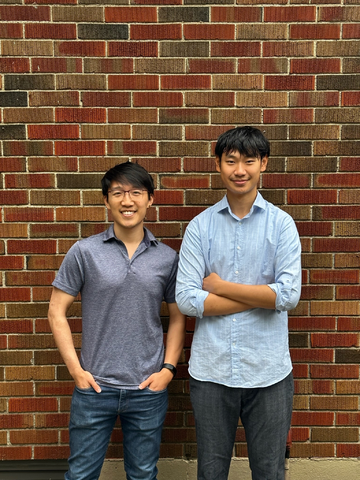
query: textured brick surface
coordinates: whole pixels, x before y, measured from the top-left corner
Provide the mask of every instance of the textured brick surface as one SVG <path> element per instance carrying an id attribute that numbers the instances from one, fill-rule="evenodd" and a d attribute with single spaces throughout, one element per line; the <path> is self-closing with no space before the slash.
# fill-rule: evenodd
<path id="1" fill-rule="evenodd" d="M 164 242 L 178 250 L 188 221 L 224 196 L 220 176 L 215 173 L 213 156 L 216 137 L 229 128 L 246 123 L 261 128 L 271 141 L 271 155 L 267 171 L 260 181 L 264 196 L 294 217 L 302 242 L 303 287 L 301 301 L 289 318 L 291 355 L 294 363 L 295 387 L 292 457 L 359 457 L 360 416 L 357 412 L 359 392 L 360 296 L 360 165 L 359 154 L 360 62 L 359 57 L 360 11 L 356 1 L 311 2 L 206 0 L 39 0 L 3 0 L 0 7 L 0 366 L 0 459 L 11 460 L 67 458 L 69 452 L 67 426 L 73 384 L 52 339 L 46 316 L 52 280 L 66 252 L 77 239 L 103 231 L 111 220 L 105 210 L 99 186 L 102 175 L 111 165 L 131 159 L 149 169 L 157 187 L 154 206 L 149 211 L 146 224 Z M 195 319 L 188 319 L 186 344 L 176 380 L 170 384 L 170 403 L 161 451 L 162 457 L 196 457 L 194 426 L 189 397 L 187 363 Z M 81 308 L 77 301 L 68 313 L 76 345 L 81 346 Z M 107 457 L 122 457 L 122 429 L 115 429 Z M 247 455 L 243 428 L 236 435 L 235 455 Z"/>

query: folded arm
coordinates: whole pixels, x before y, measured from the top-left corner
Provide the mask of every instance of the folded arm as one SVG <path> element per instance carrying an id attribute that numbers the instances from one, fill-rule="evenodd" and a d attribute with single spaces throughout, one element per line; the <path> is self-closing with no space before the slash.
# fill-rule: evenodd
<path id="1" fill-rule="evenodd" d="M 70 374 L 73 378 L 77 387 L 83 389 L 93 387 L 96 392 L 102 391 L 99 385 L 98 385 L 90 372 L 84 370 L 81 366 L 74 346 L 72 335 L 67 318 L 67 312 L 74 301 L 75 297 L 61 290 L 54 287 L 50 300 L 48 315 L 49 323 L 57 346 Z"/>
<path id="2" fill-rule="evenodd" d="M 206 267 L 204 255 L 202 248 L 200 234 L 197 224 L 193 222 L 191 226 L 189 225 L 185 233 L 180 253 L 180 257 L 176 289 L 176 300 L 182 313 L 191 316 L 201 318 L 204 316 L 217 316 L 231 314 L 241 312 L 253 307 L 238 299 L 227 298 L 218 294 L 203 290 L 203 280 L 206 275 Z"/>

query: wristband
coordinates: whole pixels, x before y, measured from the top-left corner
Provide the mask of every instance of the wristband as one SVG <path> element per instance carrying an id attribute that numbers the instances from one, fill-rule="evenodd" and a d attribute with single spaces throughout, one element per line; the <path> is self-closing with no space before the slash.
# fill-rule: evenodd
<path id="1" fill-rule="evenodd" d="M 163 368 L 165 368 L 171 371 L 173 375 L 174 378 L 175 376 L 177 372 L 177 371 L 176 367 L 169 363 L 164 363 L 162 367 Z"/>

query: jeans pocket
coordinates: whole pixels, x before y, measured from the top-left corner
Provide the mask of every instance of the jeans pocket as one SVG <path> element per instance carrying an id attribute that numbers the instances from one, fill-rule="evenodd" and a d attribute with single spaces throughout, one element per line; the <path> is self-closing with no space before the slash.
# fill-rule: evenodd
<path id="1" fill-rule="evenodd" d="M 152 394 L 161 394 L 166 392 L 167 390 L 167 388 L 160 390 L 157 391 L 155 390 L 150 389 L 150 387 L 146 387 L 144 391 L 146 391 Z"/>
<path id="2" fill-rule="evenodd" d="M 85 394 L 89 394 L 96 393 L 92 386 L 82 389 L 84 388 L 77 387 L 75 384 L 75 389 L 80 393 Z"/>

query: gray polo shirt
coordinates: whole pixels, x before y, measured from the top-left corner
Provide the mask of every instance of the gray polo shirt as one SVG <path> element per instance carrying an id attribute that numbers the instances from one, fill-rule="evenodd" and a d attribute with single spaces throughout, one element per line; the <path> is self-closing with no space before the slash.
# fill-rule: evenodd
<path id="1" fill-rule="evenodd" d="M 81 364 L 83 368 L 91 373 L 99 384 L 120 388 L 134 389 L 151 374 L 161 370 L 164 355 L 163 334 L 160 312 L 162 302 L 175 303 L 175 286 L 178 258 L 177 253 L 168 246 L 157 241 L 151 232 L 145 228 L 144 238 L 130 261 L 125 245 L 115 237 L 113 225 L 107 231 L 76 242 L 68 252 L 53 283 L 55 287 L 73 296 L 81 292 L 82 316 L 82 335 Z"/>

